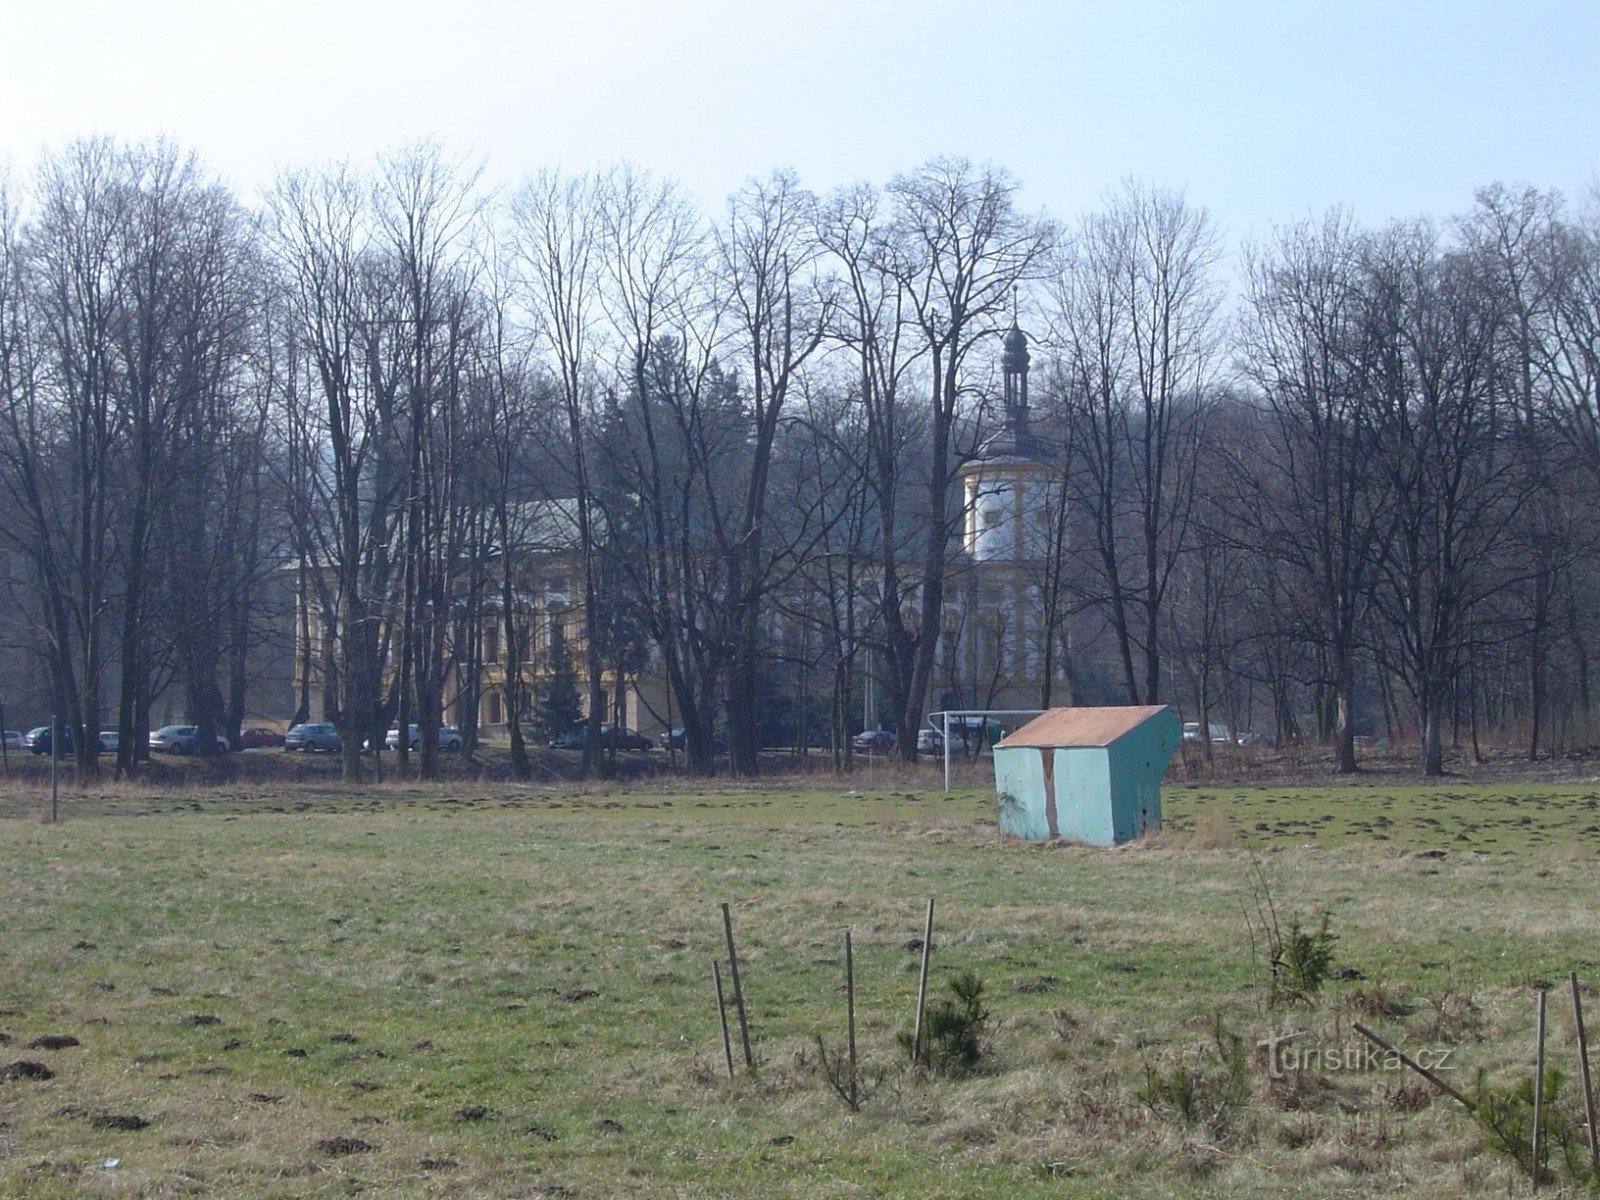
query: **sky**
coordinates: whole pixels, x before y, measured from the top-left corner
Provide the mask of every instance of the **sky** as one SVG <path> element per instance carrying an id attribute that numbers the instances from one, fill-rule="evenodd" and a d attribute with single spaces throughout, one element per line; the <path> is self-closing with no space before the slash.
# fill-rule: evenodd
<path id="1" fill-rule="evenodd" d="M 167 135 L 249 196 L 285 167 L 372 156 L 429 137 L 504 186 L 543 166 L 577 171 L 625 159 L 679 181 L 713 207 L 748 178 L 789 167 L 818 192 L 856 181 L 884 182 L 938 154 L 959 155 L 1007 168 L 1020 182 L 1022 206 L 1070 221 L 1092 210 L 1125 179 L 1183 191 L 1235 243 L 1340 205 L 1364 223 L 1465 212 L 1476 188 L 1497 181 L 1558 189 L 1576 201 L 1600 181 L 1600 3 L 1595 0 L 875 0 L 432 0 L 0 0 L 6 67 L 0 71 L 0 157 L 24 174 L 43 148 L 95 133 L 133 140 Z"/>

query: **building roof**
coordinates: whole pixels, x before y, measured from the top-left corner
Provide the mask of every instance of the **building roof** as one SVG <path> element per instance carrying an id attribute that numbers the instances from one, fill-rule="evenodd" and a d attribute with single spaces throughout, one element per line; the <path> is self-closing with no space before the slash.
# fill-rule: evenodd
<path id="1" fill-rule="evenodd" d="M 998 746 L 1083 747 L 1102 747 L 1108 745 L 1158 714 L 1168 711 L 1167 705 L 1144 706 L 1055 708 L 1045 712 L 1003 739 Z"/>

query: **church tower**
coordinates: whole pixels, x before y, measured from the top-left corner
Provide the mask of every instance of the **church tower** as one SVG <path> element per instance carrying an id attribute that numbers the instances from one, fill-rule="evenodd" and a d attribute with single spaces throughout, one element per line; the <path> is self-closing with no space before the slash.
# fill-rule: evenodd
<path id="1" fill-rule="evenodd" d="M 1004 414 L 1002 427 L 984 444 L 977 458 L 961 467 L 965 513 L 963 549 L 976 562 L 1028 562 L 1046 557 L 1049 523 L 1048 495 L 1054 470 L 1048 450 L 1033 432 L 1028 401 L 1029 352 L 1027 336 L 1014 321 L 1004 335 L 1002 359 L 1002 398 Z"/>
<path id="2" fill-rule="evenodd" d="M 1026 334 L 1014 323 L 1004 336 L 1002 361 L 1003 397 L 1007 427 L 1014 431 L 1014 438 L 1028 436 L 1028 379 L 1030 360 Z"/>

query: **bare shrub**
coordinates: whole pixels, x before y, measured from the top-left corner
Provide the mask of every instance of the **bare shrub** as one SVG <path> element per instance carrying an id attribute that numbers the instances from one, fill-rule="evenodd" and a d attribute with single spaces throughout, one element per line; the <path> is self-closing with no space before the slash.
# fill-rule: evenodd
<path id="1" fill-rule="evenodd" d="M 1366 988 L 1356 989 L 1345 996 L 1345 1004 L 1353 1013 L 1373 1019 L 1391 1018 L 1404 1015 L 1411 1010 L 1392 997 L 1379 985 Z"/>
<path id="2" fill-rule="evenodd" d="M 1220 807 L 1212 805 L 1199 809 L 1195 816 L 1193 830 L 1188 841 L 1190 847 L 1196 849 L 1231 849 L 1238 845 L 1238 830 L 1230 816 Z"/>
<path id="3" fill-rule="evenodd" d="M 1327 1123 L 1322 1117 L 1307 1114 L 1280 1126 L 1276 1133 L 1276 1140 L 1287 1149 L 1296 1150 L 1321 1140 L 1327 1134 Z"/>
<path id="4" fill-rule="evenodd" d="M 1481 1008 L 1471 996 L 1450 988 L 1436 999 L 1424 998 L 1423 1003 L 1426 1019 L 1420 1032 L 1428 1040 L 1456 1043 L 1467 1040 L 1482 1040 L 1485 1023 Z"/>
<path id="5" fill-rule="evenodd" d="M 1415 1113 L 1428 1106 L 1432 1101 L 1435 1093 L 1431 1087 L 1420 1081 L 1408 1081 L 1387 1085 L 1381 1089 L 1380 1096 L 1385 1106 L 1394 1111 L 1404 1114 Z"/>

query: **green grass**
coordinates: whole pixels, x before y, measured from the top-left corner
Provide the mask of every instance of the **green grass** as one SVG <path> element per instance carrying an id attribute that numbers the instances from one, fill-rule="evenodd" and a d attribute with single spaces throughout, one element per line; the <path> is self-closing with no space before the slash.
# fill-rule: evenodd
<path id="1" fill-rule="evenodd" d="M 1216 1075 L 1209 1034 L 1215 1014 L 1250 1041 L 1287 1027 L 1332 1044 L 1355 1015 L 1410 1045 L 1448 1048 L 1458 1086 L 1480 1065 L 1506 1080 L 1532 1059 L 1533 983 L 1577 970 L 1594 980 L 1593 873 L 1600 842 L 1593 785 L 1292 788 L 1168 787 L 1168 833 L 1154 845 L 1106 851 L 1000 842 L 983 789 L 943 797 L 922 774 L 859 787 L 556 789 L 494 785 L 270 788 L 63 793 L 60 825 L 32 820 L 45 794 L 20 786 L 0 796 L 1 981 L 0 1062 L 45 1062 L 55 1079 L 0 1081 L 0 1196 L 701 1196 L 1501 1195 L 1509 1177 L 1465 1117 L 1389 1072 L 1315 1074 L 1282 1084 L 1252 1061 L 1248 1104 L 1218 1120 L 1191 1124 L 1146 1095 L 1147 1071 Z M 913 1078 L 895 1039 L 911 1024 L 923 905 L 936 898 L 935 992 L 963 969 L 979 973 L 996 1020 L 986 1066 L 973 1078 Z M 1255 861 L 1284 910 L 1332 913 L 1340 963 L 1364 977 L 1328 985 L 1317 1008 L 1269 1014 L 1246 927 Z M 726 1080 L 710 987 L 724 900 L 732 905 L 760 1068 Z M 886 1075 L 860 1113 L 849 1113 L 816 1070 L 815 1035 L 843 1042 L 842 934 L 854 931 L 862 1056 Z M 1232 849 L 1186 844 L 1197 814 L 1236 831 Z M 1564 998 L 1554 1005 L 1552 1055 L 1571 1062 Z M 77 1048 L 27 1049 L 35 1037 L 76 1036 Z M 140 1130 L 102 1129 L 107 1114 L 147 1119 Z M 339 1156 L 325 1142 L 360 1138 L 371 1150 Z"/>

